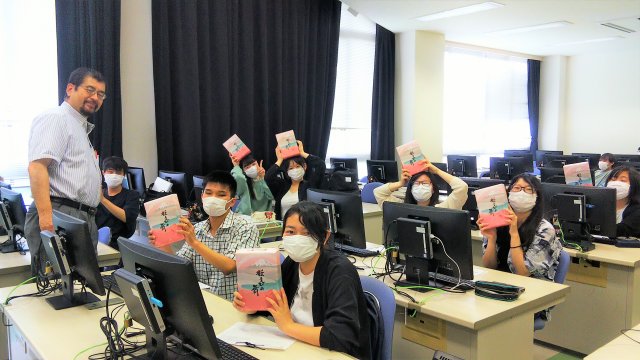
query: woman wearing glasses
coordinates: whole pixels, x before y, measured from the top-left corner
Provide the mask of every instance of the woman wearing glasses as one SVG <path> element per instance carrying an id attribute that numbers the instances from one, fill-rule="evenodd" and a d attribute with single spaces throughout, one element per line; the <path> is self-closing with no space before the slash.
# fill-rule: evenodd
<path id="1" fill-rule="evenodd" d="M 460 179 L 439 169 L 428 160 L 423 160 L 426 165 L 426 170 L 411 176 L 408 171 L 403 169 L 401 178 L 398 182 L 388 183 L 378 187 L 374 191 L 374 195 L 380 207 L 386 201 L 399 202 L 403 201 L 392 194 L 405 185 L 407 186 L 403 203 L 416 204 L 423 206 L 431 206 L 461 210 L 468 197 L 468 187 L 466 183 Z M 438 199 L 439 195 L 439 189 L 435 180 L 436 175 L 448 183 L 452 190 L 451 194 L 441 204 Z"/>

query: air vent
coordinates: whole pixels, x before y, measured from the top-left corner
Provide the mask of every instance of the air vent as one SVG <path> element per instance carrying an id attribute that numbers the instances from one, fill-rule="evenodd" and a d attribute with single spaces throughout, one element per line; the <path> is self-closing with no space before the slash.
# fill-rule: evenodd
<path id="1" fill-rule="evenodd" d="M 631 29 L 612 23 L 602 23 L 603 26 L 623 32 L 627 33 L 631 33 L 636 32 L 635 30 Z"/>

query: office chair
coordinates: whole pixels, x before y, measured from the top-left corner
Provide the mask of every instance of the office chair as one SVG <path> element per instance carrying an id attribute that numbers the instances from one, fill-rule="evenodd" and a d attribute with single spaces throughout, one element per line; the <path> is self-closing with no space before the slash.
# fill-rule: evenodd
<path id="1" fill-rule="evenodd" d="M 106 245 L 109 245 L 111 238 L 111 233 L 110 228 L 105 226 L 99 229 L 98 230 L 98 241 Z"/>
<path id="2" fill-rule="evenodd" d="M 373 193 L 374 189 L 384 184 L 377 182 L 373 182 L 371 183 L 367 183 L 363 186 L 361 194 L 362 200 L 364 202 L 368 203 L 377 204 L 377 202 Z"/>
<path id="3" fill-rule="evenodd" d="M 379 309 L 382 315 L 384 326 L 383 354 L 371 354 L 373 358 L 388 359 L 392 359 L 392 350 L 394 326 L 394 321 L 396 305 L 394 293 L 385 283 L 377 279 L 367 276 L 361 275 L 360 279 L 363 291 L 368 292 L 374 296 L 378 301 Z"/>
<path id="4" fill-rule="evenodd" d="M 561 249 L 558 266 L 556 270 L 556 273 L 554 277 L 554 282 L 559 284 L 563 284 L 566 278 L 571 260 L 569 254 L 565 251 Z M 545 326 L 547 321 L 541 318 L 534 318 L 534 331 L 543 329 Z"/>

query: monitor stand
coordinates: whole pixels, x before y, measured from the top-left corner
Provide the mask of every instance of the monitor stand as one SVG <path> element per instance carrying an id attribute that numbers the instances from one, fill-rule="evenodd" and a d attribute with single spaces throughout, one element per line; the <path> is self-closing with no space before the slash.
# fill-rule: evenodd
<path id="1" fill-rule="evenodd" d="M 1 247 L 0 245 L 0 252 L 3 253 L 8 253 L 19 252 L 24 255 L 25 254 L 25 250 L 17 240 L 17 236 L 16 231 L 12 230 L 11 230 L 9 231 L 8 232 L 8 240 L 5 241 Z"/>
<path id="2" fill-rule="evenodd" d="M 98 297 L 87 291 L 78 293 L 74 293 L 73 274 L 61 276 L 62 286 L 62 295 L 47 298 L 46 301 L 56 310 L 60 310 L 101 301 Z"/>
<path id="3" fill-rule="evenodd" d="M 580 222 L 565 221 L 562 225 L 562 229 L 564 234 L 564 238 L 565 242 L 566 242 L 578 245 L 582 250 L 582 252 L 587 252 L 592 250 L 596 247 L 594 246 L 592 237 L 588 229 L 588 224 Z"/>
<path id="4" fill-rule="evenodd" d="M 405 280 L 400 280 L 395 282 L 395 286 L 408 287 L 412 287 L 409 289 L 419 292 L 427 292 L 433 290 L 436 286 L 435 282 L 429 278 L 429 259 L 407 256 L 405 260 Z"/>

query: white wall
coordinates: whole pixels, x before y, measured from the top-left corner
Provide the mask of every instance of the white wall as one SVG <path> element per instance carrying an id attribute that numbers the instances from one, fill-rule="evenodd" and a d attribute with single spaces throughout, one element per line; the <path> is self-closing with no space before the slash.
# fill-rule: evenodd
<path id="1" fill-rule="evenodd" d="M 563 56 L 550 56 L 543 59 L 541 65 L 540 94 L 540 110 L 538 140 L 540 150 L 555 150 L 563 148 L 564 134 L 566 95 L 566 69 L 567 57 Z"/>
<path id="2" fill-rule="evenodd" d="M 158 172 L 158 165 L 156 140 L 152 45 L 151 10 L 151 0 L 137 0 L 135 1 L 123 1 L 121 5 L 121 51 L 120 55 L 122 108 L 123 156 L 130 166 L 140 167 L 144 168 L 146 181 L 148 185 L 154 180 Z"/>

